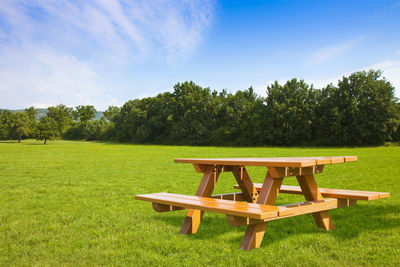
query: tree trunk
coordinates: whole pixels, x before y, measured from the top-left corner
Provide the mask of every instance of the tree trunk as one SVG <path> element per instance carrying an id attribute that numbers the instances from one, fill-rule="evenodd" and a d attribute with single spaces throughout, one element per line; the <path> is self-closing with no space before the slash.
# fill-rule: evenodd
<path id="1" fill-rule="evenodd" d="M 22 137 L 21 133 L 18 138 L 18 143 L 20 143 L 22 138 Z"/>
<path id="2" fill-rule="evenodd" d="M 47 140 L 45 137 L 44 142 L 45 145 L 47 141 Z"/>

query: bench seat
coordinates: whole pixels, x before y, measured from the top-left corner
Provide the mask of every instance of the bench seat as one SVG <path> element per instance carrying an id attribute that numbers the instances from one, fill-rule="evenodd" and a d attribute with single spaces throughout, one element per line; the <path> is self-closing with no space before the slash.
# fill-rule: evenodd
<path id="1" fill-rule="evenodd" d="M 390 193 L 386 192 L 377 192 L 363 191 L 349 190 L 339 189 L 319 188 L 320 192 L 323 197 L 329 197 L 341 199 L 367 200 L 367 201 L 379 199 L 386 198 L 390 197 Z M 282 185 L 280 189 L 280 193 L 297 194 L 303 194 L 300 187 L 296 186 Z M 253 183 L 257 191 L 260 191 L 262 187 L 262 183 Z M 233 187 L 239 189 L 239 185 L 236 185 Z"/>
<path id="2" fill-rule="evenodd" d="M 288 208 L 259 204 L 235 201 L 220 199 L 206 198 L 208 197 L 191 196 L 168 193 L 155 193 L 151 194 L 136 195 L 135 198 L 139 200 L 149 201 L 149 202 L 167 205 L 185 208 L 189 208 L 206 211 L 210 211 L 220 213 L 237 216 L 263 220 L 278 217 L 278 212 L 282 212 Z"/>

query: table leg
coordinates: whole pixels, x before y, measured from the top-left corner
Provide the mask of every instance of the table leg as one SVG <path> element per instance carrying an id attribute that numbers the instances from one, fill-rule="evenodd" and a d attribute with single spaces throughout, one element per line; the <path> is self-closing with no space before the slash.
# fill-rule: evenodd
<path id="1" fill-rule="evenodd" d="M 318 188 L 317 184 L 313 175 L 306 175 L 304 176 L 297 176 L 297 179 L 304 195 L 307 201 L 319 200 L 323 199 L 323 198 Z M 330 217 L 328 211 L 324 211 L 320 212 L 312 213 L 312 214 L 316 223 L 319 228 L 323 228 L 326 230 L 330 230 L 334 229 L 334 226 Z"/>
<path id="2" fill-rule="evenodd" d="M 249 176 L 247 171 L 245 167 L 239 166 L 233 166 L 232 165 L 231 170 L 239 186 L 243 193 L 243 196 L 246 201 L 250 203 L 256 203 L 256 202 L 258 198 L 258 193 L 250 177 Z"/>
<path id="3" fill-rule="evenodd" d="M 210 166 L 205 172 L 201 182 L 196 193 L 196 196 L 209 197 L 211 196 L 220 173 L 215 166 Z M 195 234 L 197 231 L 203 215 L 205 211 L 190 209 L 189 210 L 180 231 L 181 234 Z"/>
<path id="4" fill-rule="evenodd" d="M 283 179 L 283 177 L 278 177 L 276 172 L 274 168 L 270 168 L 267 174 L 258 198 L 257 203 L 260 204 L 274 205 L 276 201 Z M 261 244 L 267 225 L 267 221 L 262 223 L 247 226 L 246 232 L 242 241 L 240 248 L 243 250 L 249 250 L 255 248 L 259 248 Z"/>

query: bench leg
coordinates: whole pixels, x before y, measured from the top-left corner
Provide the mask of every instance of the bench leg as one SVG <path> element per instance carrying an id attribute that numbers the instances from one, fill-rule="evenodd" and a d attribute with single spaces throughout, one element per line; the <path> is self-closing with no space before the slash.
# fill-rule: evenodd
<path id="1" fill-rule="evenodd" d="M 323 198 L 318 188 L 317 184 L 313 175 L 307 175 L 303 176 L 297 176 L 297 179 L 304 195 L 306 200 L 308 201 L 319 200 L 323 199 Z M 330 230 L 334 229 L 334 226 L 330 217 L 328 211 L 320 211 L 322 212 L 317 212 L 312 214 L 316 223 L 319 228 L 322 228 L 326 230 Z"/>
<path id="2" fill-rule="evenodd" d="M 260 204 L 274 205 L 276 201 L 283 179 L 279 177 L 275 177 L 276 172 L 273 168 L 269 168 L 269 171 L 263 185 L 258 198 L 257 203 Z M 267 222 L 247 226 L 245 234 L 240 247 L 243 250 L 249 250 L 260 247 L 267 225 Z"/>
<path id="3" fill-rule="evenodd" d="M 204 211 L 189 209 L 188 213 L 182 226 L 180 232 L 182 234 L 195 234 L 197 231 L 201 220 L 204 213 Z"/>
<path id="4" fill-rule="evenodd" d="M 196 193 L 196 196 L 209 197 L 211 196 L 220 173 L 217 170 L 214 166 L 210 166 L 204 174 L 202 180 Z M 181 234 L 195 234 L 197 231 L 203 215 L 205 211 L 190 209 L 189 210 L 180 231 Z"/>

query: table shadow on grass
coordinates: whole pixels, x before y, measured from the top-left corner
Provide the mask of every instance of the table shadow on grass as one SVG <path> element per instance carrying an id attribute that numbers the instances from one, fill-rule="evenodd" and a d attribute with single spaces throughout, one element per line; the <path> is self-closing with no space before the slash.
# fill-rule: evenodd
<path id="1" fill-rule="evenodd" d="M 214 236 L 222 235 L 229 232 L 244 232 L 246 228 L 242 227 L 230 227 L 226 221 L 225 216 L 207 216 L 211 214 L 205 214 L 203 217 L 197 233 L 192 235 L 185 235 L 189 238 L 196 239 L 212 239 L 216 237 Z M 178 235 L 183 224 L 186 217 L 186 213 L 173 215 L 163 216 L 160 212 L 160 216 L 155 217 L 156 220 L 159 220 L 167 224 L 172 225 L 176 230 L 176 232 Z"/>
<path id="2" fill-rule="evenodd" d="M 334 238 L 342 240 L 347 240 L 357 238 L 364 232 L 372 232 L 383 229 L 387 229 L 400 228 L 400 217 L 397 216 L 400 214 L 400 206 L 391 204 L 383 205 L 360 205 L 353 207 L 331 211 L 331 217 L 336 228 L 330 231 L 326 231 L 317 227 L 310 213 L 308 214 L 269 222 L 261 247 L 267 246 L 272 243 L 278 242 L 290 237 L 298 235 L 324 233 Z M 233 246 L 239 246 L 241 242 L 246 228 L 245 226 L 237 227 L 232 227 L 228 225 L 224 217 L 218 216 L 208 217 L 206 213 L 203 218 L 199 229 L 197 233 L 193 235 L 187 235 L 187 238 L 203 240 L 213 239 L 230 232 L 243 233 L 231 240 Z M 155 219 L 176 227 L 176 234 L 178 234 L 187 214 L 166 215 L 160 213 Z"/>

